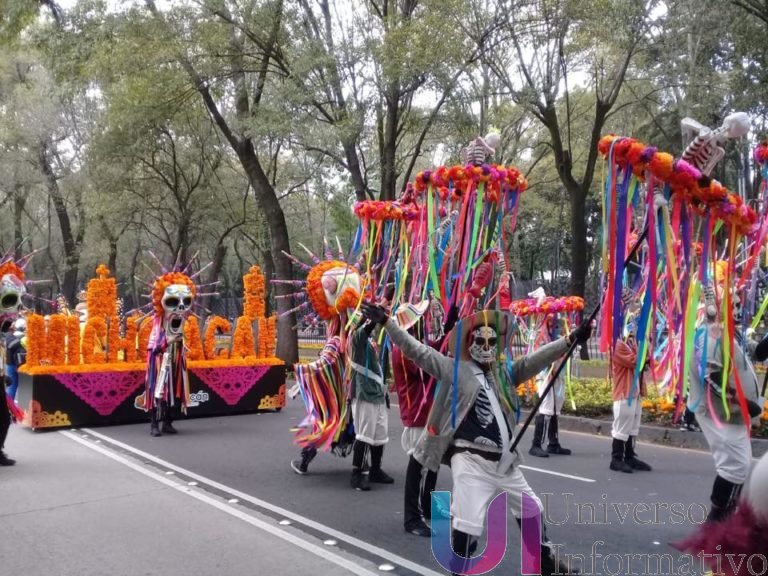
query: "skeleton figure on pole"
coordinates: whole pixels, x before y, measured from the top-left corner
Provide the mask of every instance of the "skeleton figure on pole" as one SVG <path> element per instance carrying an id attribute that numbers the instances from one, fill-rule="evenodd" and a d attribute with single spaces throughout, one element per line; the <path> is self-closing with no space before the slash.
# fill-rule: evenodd
<path id="1" fill-rule="evenodd" d="M 691 365 L 688 407 L 694 413 L 712 452 L 717 472 L 711 495 L 712 507 L 707 520 L 712 523 L 722 521 L 732 513 L 750 471 L 752 454 L 747 422 L 751 416 L 753 401 L 757 396 L 757 380 L 753 366 L 737 331 L 732 350 L 732 369 L 725 375 L 724 340 L 726 332 L 722 323 L 731 321 L 718 313 L 717 294 L 732 291 L 715 268 L 712 278 L 705 279 L 702 291 L 704 298 L 704 315 L 697 327 L 694 359 Z M 682 158 L 708 176 L 726 152 L 718 145 L 726 140 L 740 138 L 749 132 L 750 124 L 748 116 L 743 113 L 735 113 L 725 118 L 723 125 L 714 131 L 688 118 L 682 121 L 683 132 L 693 130 L 699 132 L 686 148 Z M 740 384 L 750 408 L 750 415 L 742 414 L 736 398 L 736 389 Z M 734 321 L 740 322 L 739 294 L 733 294 L 734 306 Z M 732 410 L 730 415 L 726 414 L 722 399 L 723 384 Z M 705 374 L 700 374 L 700 367 L 705 368 Z"/>
<path id="2" fill-rule="evenodd" d="M 480 166 L 486 163 L 486 159 L 494 156 L 500 143 L 500 135 L 497 131 L 492 131 L 484 138 L 479 136 L 469 143 L 461 152 L 462 160 L 465 164 L 471 164 L 475 166 Z"/>

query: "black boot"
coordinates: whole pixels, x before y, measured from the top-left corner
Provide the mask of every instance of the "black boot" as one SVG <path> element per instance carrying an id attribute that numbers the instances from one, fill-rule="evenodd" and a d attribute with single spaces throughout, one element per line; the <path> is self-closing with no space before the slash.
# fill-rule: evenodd
<path id="1" fill-rule="evenodd" d="M 164 416 L 162 424 L 161 431 L 164 434 L 176 435 L 179 432 L 172 426 L 173 418 L 173 411 L 176 407 L 169 407 L 166 402 L 162 402 L 163 406 L 163 410 Z"/>
<path id="2" fill-rule="evenodd" d="M 7 457 L 7 456 L 1 449 L 0 452 L 0 466 L 5 467 L 11 466 L 15 465 L 16 461 Z"/>
<path id="3" fill-rule="evenodd" d="M 371 456 L 371 466 L 368 478 L 369 482 L 373 483 L 388 484 L 394 484 L 394 479 L 387 474 L 381 469 L 384 447 L 383 445 L 378 445 L 376 446 L 371 446 L 370 452 Z"/>
<path id="4" fill-rule="evenodd" d="M 160 406 L 155 406 L 150 413 L 151 421 L 151 428 L 150 433 L 152 437 L 158 437 L 162 436 L 159 427 L 159 416 Z"/>
<path id="5" fill-rule="evenodd" d="M 452 535 L 452 547 L 454 552 L 459 558 L 456 562 L 451 564 L 450 568 L 454 576 L 458 576 L 465 573 L 465 562 L 462 560 L 471 558 L 476 548 L 477 544 L 472 536 L 466 533 L 454 529 L 451 533 Z"/>
<path id="6" fill-rule="evenodd" d="M 625 442 L 614 437 L 612 445 L 612 456 L 610 465 L 610 469 L 614 471 L 618 471 L 626 473 L 632 473 L 632 468 L 624 461 L 625 451 Z"/>
<path id="7" fill-rule="evenodd" d="M 411 455 L 408 465 L 406 475 L 404 497 L 404 528 L 406 532 L 423 537 L 427 537 L 431 536 L 431 531 L 422 518 L 421 512 L 419 508 L 421 492 L 422 465 Z"/>
<path id="8" fill-rule="evenodd" d="M 353 470 L 350 484 L 353 489 L 360 491 L 367 491 L 371 489 L 367 477 L 363 475 L 363 471 L 362 469 L 369 447 L 369 445 L 356 439 L 353 450 Z"/>
<path id="9" fill-rule="evenodd" d="M 437 480 L 437 473 L 430 470 L 427 470 L 422 487 L 420 498 L 422 514 L 427 521 L 431 521 L 432 517 L 432 493 L 435 489 Z"/>
<path id="10" fill-rule="evenodd" d="M 301 459 L 291 460 L 291 467 L 297 474 L 302 475 L 306 474 L 308 471 L 308 465 L 315 457 L 317 453 L 317 449 L 313 447 L 305 447 L 301 452 Z"/>
<path id="11" fill-rule="evenodd" d="M 545 433 L 545 427 L 546 417 L 542 414 L 537 414 L 535 421 L 535 426 L 533 439 L 529 454 L 538 457 L 547 457 L 550 455 L 542 448 L 542 444 Z"/>
<path id="12" fill-rule="evenodd" d="M 542 518 L 541 523 L 541 541 L 540 545 L 541 563 L 541 576 L 570 575 L 575 575 L 579 574 L 578 570 L 570 569 L 570 564 L 567 565 L 560 561 L 553 549 L 552 545 L 548 538 L 546 525 Z M 516 518 L 519 527 L 522 529 L 522 519 Z"/>
<path id="13" fill-rule="evenodd" d="M 541 544 L 541 576 L 550 576 L 575 575 L 580 574 L 578 570 L 570 568 L 570 563 L 567 565 L 560 560 L 549 544 Z"/>
<path id="14" fill-rule="evenodd" d="M 651 471 L 652 467 L 646 463 L 638 459 L 635 452 L 635 444 L 636 438 L 631 435 L 625 444 L 625 454 L 624 458 L 626 463 L 634 470 L 641 471 Z"/>
<path id="15" fill-rule="evenodd" d="M 571 455 L 571 450 L 562 447 L 559 442 L 559 432 L 558 415 L 553 415 L 549 417 L 548 432 L 548 444 L 547 451 L 549 454 L 566 455 Z"/>
<path id="16" fill-rule="evenodd" d="M 724 479 L 718 475 L 715 480 L 711 497 L 712 507 L 708 516 L 705 522 L 720 522 L 728 518 L 735 508 L 741 493 L 742 485 L 736 484 Z"/>

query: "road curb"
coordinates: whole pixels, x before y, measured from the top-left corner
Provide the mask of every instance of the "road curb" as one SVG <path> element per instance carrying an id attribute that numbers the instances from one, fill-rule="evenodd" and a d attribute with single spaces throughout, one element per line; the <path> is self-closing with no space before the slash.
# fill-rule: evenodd
<path id="1" fill-rule="evenodd" d="M 709 451 L 709 447 L 702 433 L 698 432 L 684 431 L 667 427 L 648 425 L 641 425 L 639 441 L 673 447 Z M 611 437 L 612 421 L 565 415 L 559 415 L 558 422 L 560 430 L 585 433 L 598 436 Z M 753 457 L 758 458 L 768 452 L 768 440 L 753 438 L 752 443 Z M 523 415 L 528 416 L 525 410 Z"/>

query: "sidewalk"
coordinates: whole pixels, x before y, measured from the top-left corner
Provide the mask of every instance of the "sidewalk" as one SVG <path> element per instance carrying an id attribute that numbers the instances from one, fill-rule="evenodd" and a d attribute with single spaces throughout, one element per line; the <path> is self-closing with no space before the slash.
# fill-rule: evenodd
<path id="1" fill-rule="evenodd" d="M 371 568 L 361 566 L 351 571 L 318 555 L 318 551 L 328 553 L 316 542 L 291 543 L 290 538 L 300 539 L 299 534 L 281 538 L 253 524 L 263 522 L 245 510 L 232 515 L 225 510 L 233 506 L 201 492 L 196 498 L 189 495 L 195 490 L 172 476 L 152 478 L 84 445 L 63 434 L 51 432 L 37 435 L 13 425 L 6 446 L 8 455 L 18 461 L 16 467 L 0 468 L 0 520 L 4 534 L 0 541 L 0 556 L 3 560 L 3 574 L 75 576 L 234 576 L 311 574 L 315 576 L 332 576 L 352 574 L 371 574 Z"/>

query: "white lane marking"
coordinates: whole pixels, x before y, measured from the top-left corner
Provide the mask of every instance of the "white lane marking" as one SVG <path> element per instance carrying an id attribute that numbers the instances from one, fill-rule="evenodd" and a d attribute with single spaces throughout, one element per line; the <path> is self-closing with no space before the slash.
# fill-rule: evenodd
<path id="1" fill-rule="evenodd" d="M 567 474 L 544 469 L 529 466 L 525 465 L 519 465 L 520 468 L 557 476 L 576 480 L 582 482 L 593 483 L 597 480 L 584 477 Z"/>
<path id="2" fill-rule="evenodd" d="M 251 503 L 322 532 L 328 536 L 344 541 L 352 545 L 424 576 L 444 576 L 444 573 L 437 572 L 384 549 L 366 542 L 306 517 L 270 503 L 201 475 L 193 472 L 151 455 L 113 438 L 90 429 L 84 429 L 90 434 L 108 441 L 134 454 L 194 479 Z"/>
<path id="3" fill-rule="evenodd" d="M 168 479 L 164 476 L 146 469 L 132 461 L 103 447 L 87 441 L 68 431 L 59 431 L 62 435 L 110 458 L 150 478 L 177 490 L 181 493 L 196 499 L 290 543 L 329 561 L 359 576 L 378 576 L 377 573 L 360 566 L 341 556 L 330 552 L 326 547 L 321 547 L 245 513 L 239 509 L 230 507 L 212 497 L 200 492 L 186 490 L 184 485 Z"/>

